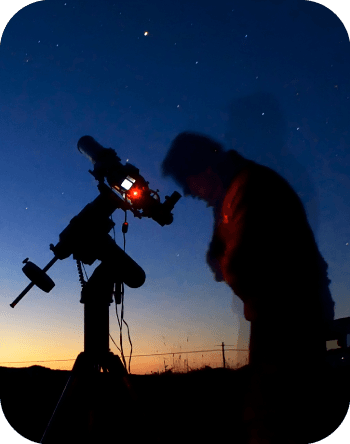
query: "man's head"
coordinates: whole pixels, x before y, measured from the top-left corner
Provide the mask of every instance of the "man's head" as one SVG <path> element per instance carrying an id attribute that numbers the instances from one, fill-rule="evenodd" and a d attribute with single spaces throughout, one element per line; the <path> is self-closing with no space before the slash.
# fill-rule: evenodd
<path id="1" fill-rule="evenodd" d="M 182 132 L 173 141 L 167 154 L 161 165 L 162 176 L 165 177 L 171 176 L 176 183 L 182 188 L 185 196 L 189 195 L 207 202 L 209 206 L 214 206 L 215 202 L 221 197 L 224 191 L 224 187 L 218 167 L 225 157 L 225 152 L 221 145 L 208 137 L 199 134 L 188 132 Z"/>

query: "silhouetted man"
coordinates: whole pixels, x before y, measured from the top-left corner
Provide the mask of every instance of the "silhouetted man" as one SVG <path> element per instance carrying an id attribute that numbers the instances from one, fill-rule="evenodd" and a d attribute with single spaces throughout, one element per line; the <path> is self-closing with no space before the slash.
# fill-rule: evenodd
<path id="1" fill-rule="evenodd" d="M 213 236 L 207 254 L 207 261 L 214 273 L 217 281 L 225 281 L 243 302 L 245 317 L 251 324 L 249 367 L 252 371 L 252 379 L 245 406 L 244 419 L 250 431 L 247 440 L 250 444 L 264 442 L 261 438 L 254 440 L 259 433 L 268 436 L 267 442 L 292 443 L 299 441 L 289 440 L 283 420 L 295 411 L 301 403 L 307 412 L 308 394 L 322 393 L 324 372 L 320 369 L 326 368 L 326 342 L 322 334 L 326 324 L 334 319 L 334 304 L 328 287 L 327 266 L 319 251 L 301 200 L 285 179 L 271 169 L 246 159 L 234 150 L 225 152 L 220 144 L 204 136 L 184 131 L 175 138 L 161 166 L 163 177 L 171 176 L 182 189 L 185 196 L 189 195 L 207 202 L 207 207 L 213 207 L 215 224 Z M 290 436 L 300 434 L 295 422 Z"/>

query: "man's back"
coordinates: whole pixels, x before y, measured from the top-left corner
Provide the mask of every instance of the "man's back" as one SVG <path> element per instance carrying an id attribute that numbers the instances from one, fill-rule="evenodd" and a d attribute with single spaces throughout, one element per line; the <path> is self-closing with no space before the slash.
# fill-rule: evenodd
<path id="1" fill-rule="evenodd" d="M 216 281 L 225 281 L 244 302 L 245 316 L 251 323 L 249 366 L 249 375 L 242 418 L 246 435 L 245 443 L 304 443 L 309 441 L 295 439 L 302 429 L 297 430 L 301 418 L 306 417 L 314 406 L 330 405 L 326 396 L 330 386 L 326 371 L 322 372 L 321 368 L 326 356 L 326 344 L 322 334 L 325 322 L 334 319 L 334 304 L 328 288 L 327 265 L 319 252 L 302 204 L 296 193 L 283 178 L 270 169 L 248 160 L 233 150 L 224 153 L 221 145 L 208 138 L 185 132 L 176 137 L 163 164 L 165 175 L 172 175 L 188 194 L 203 199 L 214 208 L 215 229 L 207 255 L 207 262 L 214 272 Z M 292 418 L 286 422 L 287 409 Z M 288 441 L 289 430 L 295 436 Z M 263 434 L 269 437 L 265 442 L 261 438 Z M 305 410 L 300 415 L 300 406 Z"/>
<path id="2" fill-rule="evenodd" d="M 280 175 L 269 168 L 249 161 L 232 181 L 224 199 L 208 254 L 209 257 L 214 253 L 219 261 L 225 279 L 237 296 L 243 300 L 247 312 L 253 316 L 284 317 L 320 317 L 328 321 L 334 319 L 334 304 L 328 286 L 330 282 L 327 276 L 327 265 L 319 251 L 301 201 L 293 189 Z"/>
<path id="3" fill-rule="evenodd" d="M 330 382 L 325 380 L 326 368 L 322 366 L 325 361 L 326 343 L 322 336 L 324 323 L 334 319 L 334 303 L 328 288 L 330 281 L 327 276 L 327 266 L 318 249 L 301 201 L 289 184 L 278 174 L 269 168 L 248 161 L 233 179 L 217 214 L 215 230 L 207 256 L 209 264 L 218 259 L 224 279 L 232 289 L 244 302 L 245 316 L 251 323 L 249 366 L 252 372 L 244 407 L 244 419 L 247 429 L 249 444 L 260 433 L 270 436 L 269 442 L 287 442 L 286 430 L 294 428 L 295 436 L 299 435 L 297 424 L 312 406 L 321 404 Z"/>

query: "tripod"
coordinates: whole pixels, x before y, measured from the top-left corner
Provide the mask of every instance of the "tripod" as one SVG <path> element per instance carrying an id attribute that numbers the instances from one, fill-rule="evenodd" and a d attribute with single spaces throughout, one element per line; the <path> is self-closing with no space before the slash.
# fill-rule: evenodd
<path id="1" fill-rule="evenodd" d="M 111 276 L 112 263 L 102 261 L 83 288 L 80 302 L 84 304 L 84 352 L 79 354 L 74 364 L 71 375 L 41 440 L 41 444 L 76 443 L 100 443 L 117 441 L 117 439 L 126 439 L 135 443 L 145 439 L 145 429 L 146 425 L 145 415 L 141 413 L 136 394 L 132 387 L 128 378 L 128 374 L 119 357 L 109 351 L 109 306 L 113 301 L 112 295 L 115 277 Z M 121 294 L 117 292 L 122 286 L 118 285 L 116 289 L 115 297 L 116 303 L 120 303 Z"/>

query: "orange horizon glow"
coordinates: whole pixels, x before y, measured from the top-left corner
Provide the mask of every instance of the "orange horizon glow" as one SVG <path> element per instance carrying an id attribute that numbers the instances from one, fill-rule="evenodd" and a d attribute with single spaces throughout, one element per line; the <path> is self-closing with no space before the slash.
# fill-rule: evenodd
<path id="1" fill-rule="evenodd" d="M 130 367 L 130 374 L 144 375 L 154 373 L 161 373 L 172 368 L 174 372 L 186 372 L 192 370 L 200 369 L 207 365 L 213 368 L 223 366 L 222 351 L 218 350 L 214 352 L 209 352 L 203 353 L 184 353 L 174 352 L 174 354 L 167 354 L 155 356 L 131 356 Z M 57 357 L 51 361 L 49 359 L 27 360 L 16 360 L 8 362 L 4 361 L 0 363 L 0 367 L 13 368 L 26 368 L 34 366 L 39 366 L 48 368 L 52 370 L 60 370 L 71 371 L 76 358 L 66 359 Z M 240 353 L 227 350 L 225 353 L 225 366 L 232 368 L 236 368 L 246 364 L 247 353 Z M 124 355 L 127 369 L 129 373 L 129 356 Z M 119 351 L 117 353 L 113 351 L 115 355 L 119 356 L 123 363 L 123 360 Z"/>

